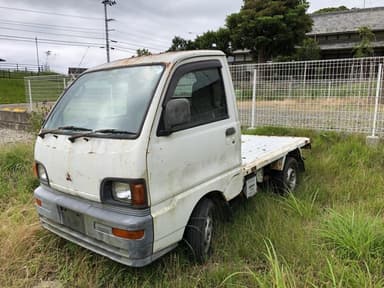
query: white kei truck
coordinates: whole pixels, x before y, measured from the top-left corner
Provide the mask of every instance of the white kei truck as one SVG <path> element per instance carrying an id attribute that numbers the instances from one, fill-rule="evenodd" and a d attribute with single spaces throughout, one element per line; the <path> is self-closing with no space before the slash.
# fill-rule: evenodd
<path id="1" fill-rule="evenodd" d="M 220 51 L 200 50 L 168 53 L 118 60 L 86 71 L 65 90 L 45 120 L 36 141 L 34 170 L 41 183 L 34 193 L 36 207 L 42 226 L 52 232 L 87 249 L 129 266 L 140 267 L 147 265 L 173 249 L 184 239 L 197 262 L 203 262 L 209 257 L 212 246 L 212 237 L 219 214 L 228 215 L 230 211 L 229 201 L 240 195 L 248 198 L 256 194 L 258 183 L 272 179 L 281 189 L 294 190 L 297 184 L 298 173 L 305 169 L 301 149 L 311 146 L 308 138 L 288 137 L 242 136 L 235 94 L 225 54 Z"/>

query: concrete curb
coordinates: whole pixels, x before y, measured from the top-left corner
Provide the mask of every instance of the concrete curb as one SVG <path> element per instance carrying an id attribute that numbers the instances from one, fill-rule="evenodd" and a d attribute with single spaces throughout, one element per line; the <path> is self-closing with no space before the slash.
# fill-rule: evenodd
<path id="1" fill-rule="evenodd" d="M 0 127 L 5 128 L 21 130 L 28 130 L 30 127 L 30 118 L 31 116 L 27 111 L 20 108 L 17 108 L 13 109 L 1 109 L 0 112 Z"/>

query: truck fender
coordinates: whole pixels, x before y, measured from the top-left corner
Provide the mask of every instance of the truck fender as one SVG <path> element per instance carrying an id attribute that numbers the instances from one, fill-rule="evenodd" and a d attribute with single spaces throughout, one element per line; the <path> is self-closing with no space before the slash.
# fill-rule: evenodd
<path id="1" fill-rule="evenodd" d="M 191 217 L 193 213 L 196 208 L 203 200 L 204 199 L 209 199 L 214 202 L 215 205 L 218 209 L 218 216 L 223 220 L 227 221 L 231 219 L 232 217 L 232 210 L 230 206 L 223 193 L 219 191 L 211 191 L 200 198 L 200 199 L 195 205 L 190 214 L 188 218 L 188 222 Z M 186 226 L 184 229 L 185 234 L 185 230 Z"/>
<path id="2" fill-rule="evenodd" d="M 300 171 L 305 171 L 304 159 L 302 155 L 301 151 L 299 148 L 290 152 L 286 155 L 270 164 L 269 166 L 271 170 L 279 171 L 283 171 L 284 167 L 287 157 L 290 157 L 295 158 L 298 163 Z"/>

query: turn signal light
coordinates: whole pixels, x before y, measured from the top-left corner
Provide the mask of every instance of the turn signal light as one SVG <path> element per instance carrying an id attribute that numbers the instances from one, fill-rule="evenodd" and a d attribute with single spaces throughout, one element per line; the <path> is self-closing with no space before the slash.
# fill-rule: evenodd
<path id="1" fill-rule="evenodd" d="M 145 189 L 145 185 L 143 184 L 131 184 L 132 202 L 133 205 L 136 206 L 145 206 L 147 203 Z"/>
<path id="2" fill-rule="evenodd" d="M 117 228 L 112 228 L 112 233 L 113 235 L 118 237 L 127 239 L 132 240 L 138 240 L 143 238 L 144 236 L 144 230 L 132 231 L 125 230 Z"/>
<path id="3" fill-rule="evenodd" d="M 37 205 L 41 207 L 42 205 L 42 201 L 40 199 L 36 198 L 35 199 L 36 206 Z"/>
<path id="4" fill-rule="evenodd" d="M 36 163 L 37 162 L 33 163 L 33 168 L 32 166 L 33 170 L 33 173 L 36 178 L 38 178 L 39 177 L 38 172 L 38 166 L 37 168 L 38 164 Z"/>

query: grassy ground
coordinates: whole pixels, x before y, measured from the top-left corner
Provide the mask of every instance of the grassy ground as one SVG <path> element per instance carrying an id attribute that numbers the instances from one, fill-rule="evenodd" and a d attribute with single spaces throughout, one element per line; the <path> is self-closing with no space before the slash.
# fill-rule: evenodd
<path id="1" fill-rule="evenodd" d="M 20 103 L 24 103 L 26 102 L 24 85 L 24 80 L 22 79 L 4 79 L 0 78 L 0 104 Z"/>
<path id="2" fill-rule="evenodd" d="M 368 148 L 363 137 L 328 133 L 319 133 L 308 131 L 268 128 L 255 131 L 262 134 L 311 136 L 313 143 L 313 150 L 306 153 L 307 170 L 296 194 L 286 197 L 277 196 L 266 190 L 262 191 L 249 201 L 237 201 L 234 205 L 234 217 L 232 221 L 221 226 L 216 236 L 214 253 L 208 263 L 201 266 L 190 263 L 183 248 L 179 248 L 147 267 L 140 269 L 133 269 L 113 262 L 59 238 L 41 229 L 33 206 L 32 191 L 37 184 L 31 175 L 32 145 L 19 145 L 0 148 L 0 281 L 3 287 L 32 287 L 44 281 L 58 281 L 65 287 L 359 287 L 384 287 L 384 198 L 383 189 L 384 147 Z"/>
<path id="3" fill-rule="evenodd" d="M 356 80 L 352 82 L 346 83 L 335 81 L 331 82 L 321 81 L 315 81 L 315 83 L 308 83 L 284 81 L 279 81 L 258 81 L 256 88 L 256 100 L 269 101 L 274 100 L 297 99 L 304 99 L 351 98 L 373 98 L 376 91 L 376 85 L 375 81 L 364 81 L 360 82 Z M 252 83 L 248 81 L 243 82 L 239 81 L 234 81 L 235 91 L 237 100 L 243 101 L 252 99 L 253 91 L 251 87 Z"/>
<path id="4" fill-rule="evenodd" d="M 27 103 L 25 92 L 24 77 L 29 76 L 36 76 L 57 75 L 56 73 L 48 72 L 43 72 L 38 74 L 31 72 L 15 72 L 1 71 L 0 69 L 0 74 L 4 77 L 0 77 L 0 104 Z M 49 92 L 49 95 L 42 95 L 43 100 L 56 100 L 59 95 L 63 89 L 62 82 L 60 82 L 61 86 L 57 87 L 60 84 L 53 85 L 48 81 L 41 81 L 37 84 L 39 87 L 31 87 L 37 90 L 40 87 L 45 87 Z M 34 99 L 41 94 L 48 94 L 44 89 L 39 89 L 43 91 L 35 92 Z"/>

